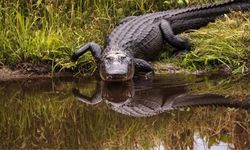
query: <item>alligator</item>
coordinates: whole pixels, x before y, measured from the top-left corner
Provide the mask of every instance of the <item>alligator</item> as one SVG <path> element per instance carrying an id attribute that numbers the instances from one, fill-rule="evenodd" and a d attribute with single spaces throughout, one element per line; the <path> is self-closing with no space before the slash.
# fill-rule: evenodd
<path id="1" fill-rule="evenodd" d="M 73 87 L 72 92 L 76 99 L 86 104 L 91 105 L 95 105 L 103 101 L 113 110 L 119 113 L 130 116 L 137 117 L 150 117 L 165 112 L 182 108 L 199 107 L 207 107 L 211 106 L 216 107 L 239 108 L 244 109 L 248 111 L 250 110 L 250 99 L 240 100 L 231 99 L 227 97 L 221 95 L 211 94 L 190 94 L 186 84 L 175 85 L 174 87 L 171 86 L 155 87 L 153 82 L 150 80 L 143 80 L 135 82 L 131 80 L 132 81 L 120 82 L 94 82 L 96 90 L 92 96 L 87 96 L 81 93 L 79 87 Z M 89 83 L 85 82 L 84 87 Z"/>
<path id="2" fill-rule="evenodd" d="M 100 75 L 103 80 L 108 81 L 124 81 L 132 79 L 135 73 L 141 72 L 142 73 L 149 74 L 154 71 L 153 67 L 147 61 L 151 60 L 160 53 L 165 43 L 167 43 L 177 50 L 173 51 L 176 53 L 183 51 L 190 51 L 191 47 L 188 38 L 177 35 L 183 32 L 193 29 L 198 29 L 206 25 L 221 16 L 232 11 L 245 11 L 250 9 L 250 0 L 228 0 L 228 1 L 212 4 L 198 5 L 180 9 L 168 10 L 169 11 L 155 12 L 138 16 L 130 16 L 121 20 L 118 24 L 106 38 L 103 50 L 99 45 L 93 42 L 88 43 L 80 48 L 72 54 L 71 58 L 74 62 L 82 55 L 88 51 L 90 51 L 98 65 Z"/>

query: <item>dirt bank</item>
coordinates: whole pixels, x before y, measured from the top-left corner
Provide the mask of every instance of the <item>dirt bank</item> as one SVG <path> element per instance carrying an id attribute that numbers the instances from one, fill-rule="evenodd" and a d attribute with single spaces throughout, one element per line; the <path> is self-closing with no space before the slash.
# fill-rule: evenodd
<path id="1" fill-rule="evenodd" d="M 40 73 L 29 71 L 22 69 L 18 69 L 12 70 L 6 67 L 2 67 L 1 69 L 0 67 L 0 82 L 6 81 L 23 80 L 29 80 L 42 79 L 56 77 L 73 77 L 73 73 L 67 72 L 54 73 L 48 72 L 44 73 Z"/>
<path id="2" fill-rule="evenodd" d="M 36 65 L 30 64 L 24 63 L 26 64 L 21 64 L 16 67 L 15 69 L 11 69 L 5 66 L 4 67 L 0 67 L 0 81 L 21 80 L 27 80 L 47 78 L 58 77 L 74 77 L 76 73 L 72 71 L 68 71 L 52 73 L 51 66 L 47 64 L 48 65 Z M 183 74 L 204 75 L 214 74 L 227 75 L 231 75 L 233 70 L 229 70 L 225 67 L 220 67 L 216 70 L 212 72 L 207 72 L 203 70 L 199 70 L 192 72 L 189 71 L 180 67 L 175 66 L 171 64 L 167 64 L 158 62 L 160 63 L 154 63 L 153 66 L 155 69 L 155 73 L 158 74 Z"/>

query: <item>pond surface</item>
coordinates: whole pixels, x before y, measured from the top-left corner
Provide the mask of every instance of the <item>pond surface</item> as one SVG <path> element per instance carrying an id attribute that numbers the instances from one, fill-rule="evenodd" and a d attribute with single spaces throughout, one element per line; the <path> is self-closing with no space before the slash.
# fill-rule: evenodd
<path id="1" fill-rule="evenodd" d="M 84 78 L 80 79 L 64 78 L 15 81 L 1 82 L 0 93 L 0 148 L 71 148 L 94 149 L 157 149 L 161 150 L 168 149 L 250 149 L 250 77 L 220 77 L 216 76 L 204 77 L 176 75 L 157 75 L 152 79 L 136 79 L 132 81 L 121 83 L 106 83 L 94 78 Z"/>

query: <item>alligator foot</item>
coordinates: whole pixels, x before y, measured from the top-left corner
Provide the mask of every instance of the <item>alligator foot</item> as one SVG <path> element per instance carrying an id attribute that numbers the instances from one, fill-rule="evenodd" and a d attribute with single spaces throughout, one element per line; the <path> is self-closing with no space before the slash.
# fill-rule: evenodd
<path id="1" fill-rule="evenodd" d="M 170 57 L 177 57 L 175 56 L 179 57 L 181 54 L 185 54 L 191 51 L 189 49 L 185 49 L 177 50 L 179 49 L 175 50 L 174 49 L 171 53 L 170 51 Z"/>
<path id="2" fill-rule="evenodd" d="M 154 72 L 154 69 L 153 68 L 149 63 L 142 59 L 135 58 L 134 60 L 135 66 L 135 70 L 142 73 L 147 73 Z"/>
<path id="3" fill-rule="evenodd" d="M 146 72 L 148 73 L 142 72 L 136 72 L 134 78 L 148 80 L 153 79 L 154 72 Z"/>

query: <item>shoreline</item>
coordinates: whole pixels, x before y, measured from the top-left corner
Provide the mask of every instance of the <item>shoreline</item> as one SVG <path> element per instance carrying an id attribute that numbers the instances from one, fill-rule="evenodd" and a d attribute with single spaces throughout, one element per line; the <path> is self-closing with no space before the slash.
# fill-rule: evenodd
<path id="1" fill-rule="evenodd" d="M 52 73 L 52 72 L 40 74 L 38 74 L 34 72 L 25 72 L 25 71 L 20 69 L 14 70 L 12 70 L 6 67 L 4 67 L 0 69 L 0 82 L 14 81 L 27 80 L 45 79 L 50 79 L 56 77 L 74 77 L 74 73 L 66 72 L 58 72 Z"/>
<path id="2" fill-rule="evenodd" d="M 0 82 L 12 81 L 23 80 L 47 79 L 48 79 L 60 77 L 83 77 L 84 75 L 85 74 L 76 75 L 79 73 L 72 71 L 52 72 L 51 70 L 47 70 L 42 72 L 39 72 L 36 70 L 29 69 L 25 68 L 15 69 L 11 69 L 6 66 L 4 66 L 0 68 Z M 153 66 L 155 69 L 155 74 L 173 74 L 194 75 L 198 75 L 196 76 L 205 75 L 203 76 L 215 74 L 216 75 L 222 75 L 229 76 L 234 75 L 230 70 L 220 69 L 215 70 L 217 71 L 212 71 L 210 72 L 203 70 L 190 71 L 180 67 L 169 64 L 165 64 L 161 63 L 157 62 L 159 63 L 154 63 Z M 45 65 L 42 67 L 46 68 L 50 68 L 50 66 L 49 65 Z M 245 73 L 245 74 L 249 74 L 249 71 Z M 91 73 L 86 73 L 86 75 L 90 74 Z M 37 66 L 32 66 L 33 68 Z M 92 74 L 95 75 L 95 73 Z"/>

